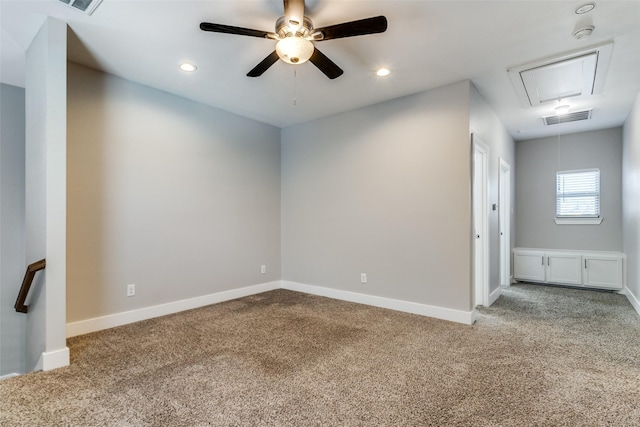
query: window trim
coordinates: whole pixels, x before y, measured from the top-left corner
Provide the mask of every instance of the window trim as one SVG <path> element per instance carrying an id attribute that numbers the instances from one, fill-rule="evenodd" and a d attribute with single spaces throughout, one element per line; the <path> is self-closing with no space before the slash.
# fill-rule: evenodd
<path id="1" fill-rule="evenodd" d="M 556 224 L 561 225 L 599 225 L 603 221 L 603 217 L 555 217 L 554 219 Z"/>

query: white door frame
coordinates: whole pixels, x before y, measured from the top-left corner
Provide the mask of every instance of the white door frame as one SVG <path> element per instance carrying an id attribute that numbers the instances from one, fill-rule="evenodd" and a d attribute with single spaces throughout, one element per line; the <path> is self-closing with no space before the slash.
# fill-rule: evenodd
<path id="1" fill-rule="evenodd" d="M 510 228 L 511 206 L 511 178 L 510 165 L 502 158 L 500 158 L 499 199 L 499 218 L 500 240 L 500 285 L 504 287 L 510 286 L 511 282 L 511 244 Z"/>
<path id="2" fill-rule="evenodd" d="M 473 231 L 472 239 L 473 259 L 474 307 L 480 305 L 489 306 L 489 271 L 490 267 L 489 260 L 489 223 L 488 174 L 489 156 L 490 148 L 476 134 L 472 134 L 473 153 L 472 162 L 472 197 Z M 476 182 L 476 171 L 480 176 L 480 182 Z"/>

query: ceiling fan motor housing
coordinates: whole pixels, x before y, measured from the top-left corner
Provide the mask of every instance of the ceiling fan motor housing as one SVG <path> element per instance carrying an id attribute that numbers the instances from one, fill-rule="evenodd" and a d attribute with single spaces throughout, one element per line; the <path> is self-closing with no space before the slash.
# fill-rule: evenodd
<path id="1" fill-rule="evenodd" d="M 296 27 L 294 23 L 290 23 L 286 21 L 286 17 L 283 16 L 277 19 L 275 27 L 276 33 L 281 39 L 293 36 L 306 38 L 311 36 L 313 29 L 313 24 L 310 18 L 305 16 L 302 23 Z"/>

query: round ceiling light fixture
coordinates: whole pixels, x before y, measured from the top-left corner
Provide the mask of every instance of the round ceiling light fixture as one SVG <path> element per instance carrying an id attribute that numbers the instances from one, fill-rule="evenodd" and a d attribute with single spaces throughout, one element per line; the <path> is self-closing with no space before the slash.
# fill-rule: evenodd
<path id="1" fill-rule="evenodd" d="M 591 35 L 595 28 L 594 26 L 588 26 L 580 28 L 579 28 L 574 31 L 572 35 L 578 40 L 581 40 L 587 38 Z"/>
<path id="2" fill-rule="evenodd" d="M 577 8 L 575 11 L 576 14 L 584 14 L 589 12 L 595 8 L 595 3 L 587 3 Z"/>
<path id="3" fill-rule="evenodd" d="M 185 62 L 183 63 L 181 63 L 179 67 L 182 71 L 189 72 L 193 72 L 197 70 L 197 66 L 191 63 Z"/>
<path id="4" fill-rule="evenodd" d="M 376 71 L 376 75 L 380 77 L 384 77 L 389 75 L 391 71 L 387 68 L 382 67 L 377 70 Z"/>
<path id="5" fill-rule="evenodd" d="M 276 51 L 280 59 L 290 64 L 301 64 L 309 60 L 315 49 L 312 42 L 302 37 L 296 36 L 290 36 L 278 41 L 276 45 Z"/>

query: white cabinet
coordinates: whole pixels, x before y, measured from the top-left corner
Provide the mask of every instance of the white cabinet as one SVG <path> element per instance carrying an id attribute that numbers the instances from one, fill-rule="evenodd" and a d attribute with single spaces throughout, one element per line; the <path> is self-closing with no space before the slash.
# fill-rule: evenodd
<path id="1" fill-rule="evenodd" d="M 514 253 L 514 278 L 521 281 L 538 282 L 583 287 L 621 290 L 624 284 L 623 267 L 624 254 L 617 252 L 604 252 L 515 248 Z"/>
<path id="2" fill-rule="evenodd" d="M 537 281 L 544 282 L 545 280 L 545 253 L 542 251 L 529 250 L 525 251 L 516 249 L 514 251 L 514 278 L 521 280 Z"/>
<path id="3" fill-rule="evenodd" d="M 547 260 L 546 281 L 550 283 L 578 285 L 579 287 L 582 283 L 582 271 L 581 267 L 582 263 L 582 258 L 581 254 L 562 252 L 547 252 L 546 255 Z"/>
<path id="4" fill-rule="evenodd" d="M 622 289 L 623 285 L 623 261 L 622 257 L 611 255 L 599 254 L 601 255 L 592 255 L 584 257 L 584 269 L 583 284 L 587 287 L 615 289 Z"/>

